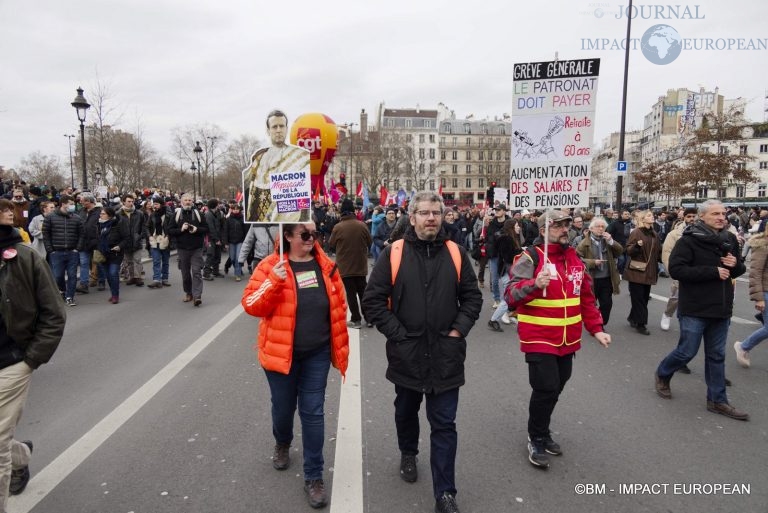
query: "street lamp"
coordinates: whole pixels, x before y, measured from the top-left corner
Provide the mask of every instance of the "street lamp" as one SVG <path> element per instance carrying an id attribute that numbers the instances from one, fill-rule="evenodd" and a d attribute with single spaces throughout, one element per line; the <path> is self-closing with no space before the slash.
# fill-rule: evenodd
<path id="1" fill-rule="evenodd" d="M 193 196 L 196 201 L 197 198 L 195 180 L 195 173 L 197 169 L 194 162 L 192 162 L 190 169 L 192 177 L 193 189 Z"/>
<path id="2" fill-rule="evenodd" d="M 201 170 L 200 159 L 200 155 L 203 151 L 199 141 L 196 141 L 196 144 L 193 150 L 196 155 L 197 161 L 198 183 L 198 190 L 200 195 L 202 199 L 202 189 L 201 176 L 200 172 Z"/>
<path id="3" fill-rule="evenodd" d="M 215 179 L 214 156 L 214 147 L 215 141 L 219 138 L 216 136 L 207 136 L 206 138 L 211 141 L 211 163 L 212 185 L 212 195 L 215 199 L 216 196 L 215 185 Z"/>
<path id="4" fill-rule="evenodd" d="M 97 168 L 97 170 L 94 175 L 95 177 L 96 185 L 97 187 L 101 185 L 101 181 L 102 175 L 100 168 Z"/>
<path id="5" fill-rule="evenodd" d="M 82 146 L 82 168 L 83 175 L 82 190 L 87 190 L 87 180 L 86 157 L 85 137 L 84 132 L 84 123 L 86 119 L 86 111 L 90 108 L 90 104 L 86 100 L 83 95 L 83 89 L 80 87 L 77 88 L 77 95 L 71 104 L 76 110 L 77 116 L 80 123 L 80 127 Z"/>
<path id="6" fill-rule="evenodd" d="M 349 147 L 350 153 L 349 157 L 350 157 L 349 171 L 350 181 L 353 185 L 355 182 L 355 178 L 353 174 L 353 134 L 352 132 L 353 126 L 358 124 L 354 122 L 350 122 L 346 125 L 349 132 Z"/>
<path id="7" fill-rule="evenodd" d="M 68 138 L 69 148 L 70 167 L 71 173 L 71 182 L 72 188 L 74 191 L 74 176 L 73 163 L 72 154 L 71 139 L 76 137 L 74 134 L 70 135 L 66 134 L 63 135 Z"/>

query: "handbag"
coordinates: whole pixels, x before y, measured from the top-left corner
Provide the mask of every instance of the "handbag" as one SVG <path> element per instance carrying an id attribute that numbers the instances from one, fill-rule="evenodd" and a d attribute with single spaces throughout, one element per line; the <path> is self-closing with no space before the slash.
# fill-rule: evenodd
<path id="1" fill-rule="evenodd" d="M 100 250 L 96 249 L 93 252 L 93 262 L 97 264 L 104 264 L 106 261 L 106 257 Z"/>
<path id="2" fill-rule="evenodd" d="M 630 259 L 629 265 L 629 269 L 640 272 L 645 272 L 648 264 L 649 264 L 652 252 L 653 252 L 653 245 L 654 241 L 652 240 L 649 253 L 648 258 L 645 262 L 636 260 Z"/>

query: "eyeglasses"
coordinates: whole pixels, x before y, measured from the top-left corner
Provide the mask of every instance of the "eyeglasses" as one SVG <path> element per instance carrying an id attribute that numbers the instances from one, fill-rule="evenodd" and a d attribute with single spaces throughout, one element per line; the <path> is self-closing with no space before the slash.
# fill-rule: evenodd
<path id="1" fill-rule="evenodd" d="M 13 196 L 13 199 L 24 199 L 24 197 L 22 196 Z"/>
<path id="2" fill-rule="evenodd" d="M 300 236 L 301 240 L 305 242 L 310 240 L 311 238 L 315 240 L 319 239 L 320 233 L 321 232 L 315 231 L 311 232 L 307 231 L 305 231 L 298 235 Z"/>
<path id="3" fill-rule="evenodd" d="M 559 221 L 551 223 L 550 227 L 553 228 L 569 228 L 571 225 L 571 220 L 561 220 L 563 221 Z"/>
<path id="4" fill-rule="evenodd" d="M 418 216 L 427 218 L 431 216 L 436 217 L 441 217 L 442 213 L 441 211 L 420 210 L 415 212 Z"/>

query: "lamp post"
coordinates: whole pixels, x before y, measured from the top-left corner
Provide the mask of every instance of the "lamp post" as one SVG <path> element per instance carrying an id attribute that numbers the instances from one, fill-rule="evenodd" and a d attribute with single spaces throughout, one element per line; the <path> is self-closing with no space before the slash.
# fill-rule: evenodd
<path id="1" fill-rule="evenodd" d="M 192 162 L 190 169 L 192 178 L 193 190 L 193 196 L 196 201 L 197 198 L 195 180 L 195 173 L 197 169 L 194 162 Z"/>
<path id="2" fill-rule="evenodd" d="M 352 122 L 346 124 L 349 132 L 350 156 L 349 154 L 350 160 L 349 170 L 348 174 L 350 178 L 350 187 L 352 187 L 352 184 L 356 184 L 355 179 L 353 172 L 353 136 L 352 132 L 353 126 L 358 123 Z"/>
<path id="3" fill-rule="evenodd" d="M 74 189 L 74 174 L 73 165 L 72 152 L 71 139 L 77 137 L 73 134 L 71 135 L 67 134 L 63 134 L 65 135 L 63 136 L 68 138 L 69 148 L 70 169 L 71 171 L 71 184 L 73 191 Z"/>
<path id="4" fill-rule="evenodd" d="M 619 161 L 624 161 L 624 155 L 626 116 L 626 107 L 628 76 L 628 70 L 630 53 L 630 49 L 632 0 L 629 0 L 627 12 L 627 21 L 626 44 L 624 65 L 623 86 L 620 128 L 619 153 L 618 158 Z M 619 173 L 616 183 L 616 203 L 615 208 L 621 212 L 622 206 L 623 180 L 623 175 Z"/>
<path id="5" fill-rule="evenodd" d="M 83 190 L 87 190 L 86 152 L 84 128 L 84 124 L 86 117 L 86 111 L 90 108 L 90 104 L 86 100 L 83 95 L 83 89 L 79 86 L 77 89 L 77 95 L 71 104 L 76 110 L 77 116 L 80 123 L 80 127 L 82 146 L 82 164 L 83 180 L 81 185 Z"/>
<path id="6" fill-rule="evenodd" d="M 214 147 L 215 141 L 219 138 L 216 136 L 209 136 L 205 137 L 211 142 L 211 163 L 212 185 L 212 195 L 215 199 L 216 196 L 215 185 L 215 179 L 214 156 Z"/>
<path id="7" fill-rule="evenodd" d="M 201 174 L 200 155 L 203 151 L 199 141 L 196 141 L 196 144 L 193 150 L 196 155 L 197 161 L 198 185 L 198 191 L 202 199 L 202 191 Z"/>

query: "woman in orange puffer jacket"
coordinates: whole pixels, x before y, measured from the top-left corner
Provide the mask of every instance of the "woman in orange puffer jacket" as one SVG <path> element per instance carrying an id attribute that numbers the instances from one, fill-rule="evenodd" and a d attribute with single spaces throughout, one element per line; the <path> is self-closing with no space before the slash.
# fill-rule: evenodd
<path id="1" fill-rule="evenodd" d="M 290 463 L 289 451 L 293 436 L 293 418 L 298 403 L 302 430 L 305 488 L 311 507 L 321 508 L 328 502 L 323 480 L 324 404 L 328 373 L 331 363 L 344 377 L 347 367 L 349 350 L 346 317 L 347 309 L 342 279 L 334 262 L 329 259 L 318 244 L 314 223 L 282 225 L 285 253 L 282 259 L 277 252 L 262 260 L 254 272 L 243 294 L 242 305 L 248 314 L 261 318 L 256 349 L 271 390 L 273 432 L 276 442 L 272 464 L 276 470 L 286 470 Z"/>

